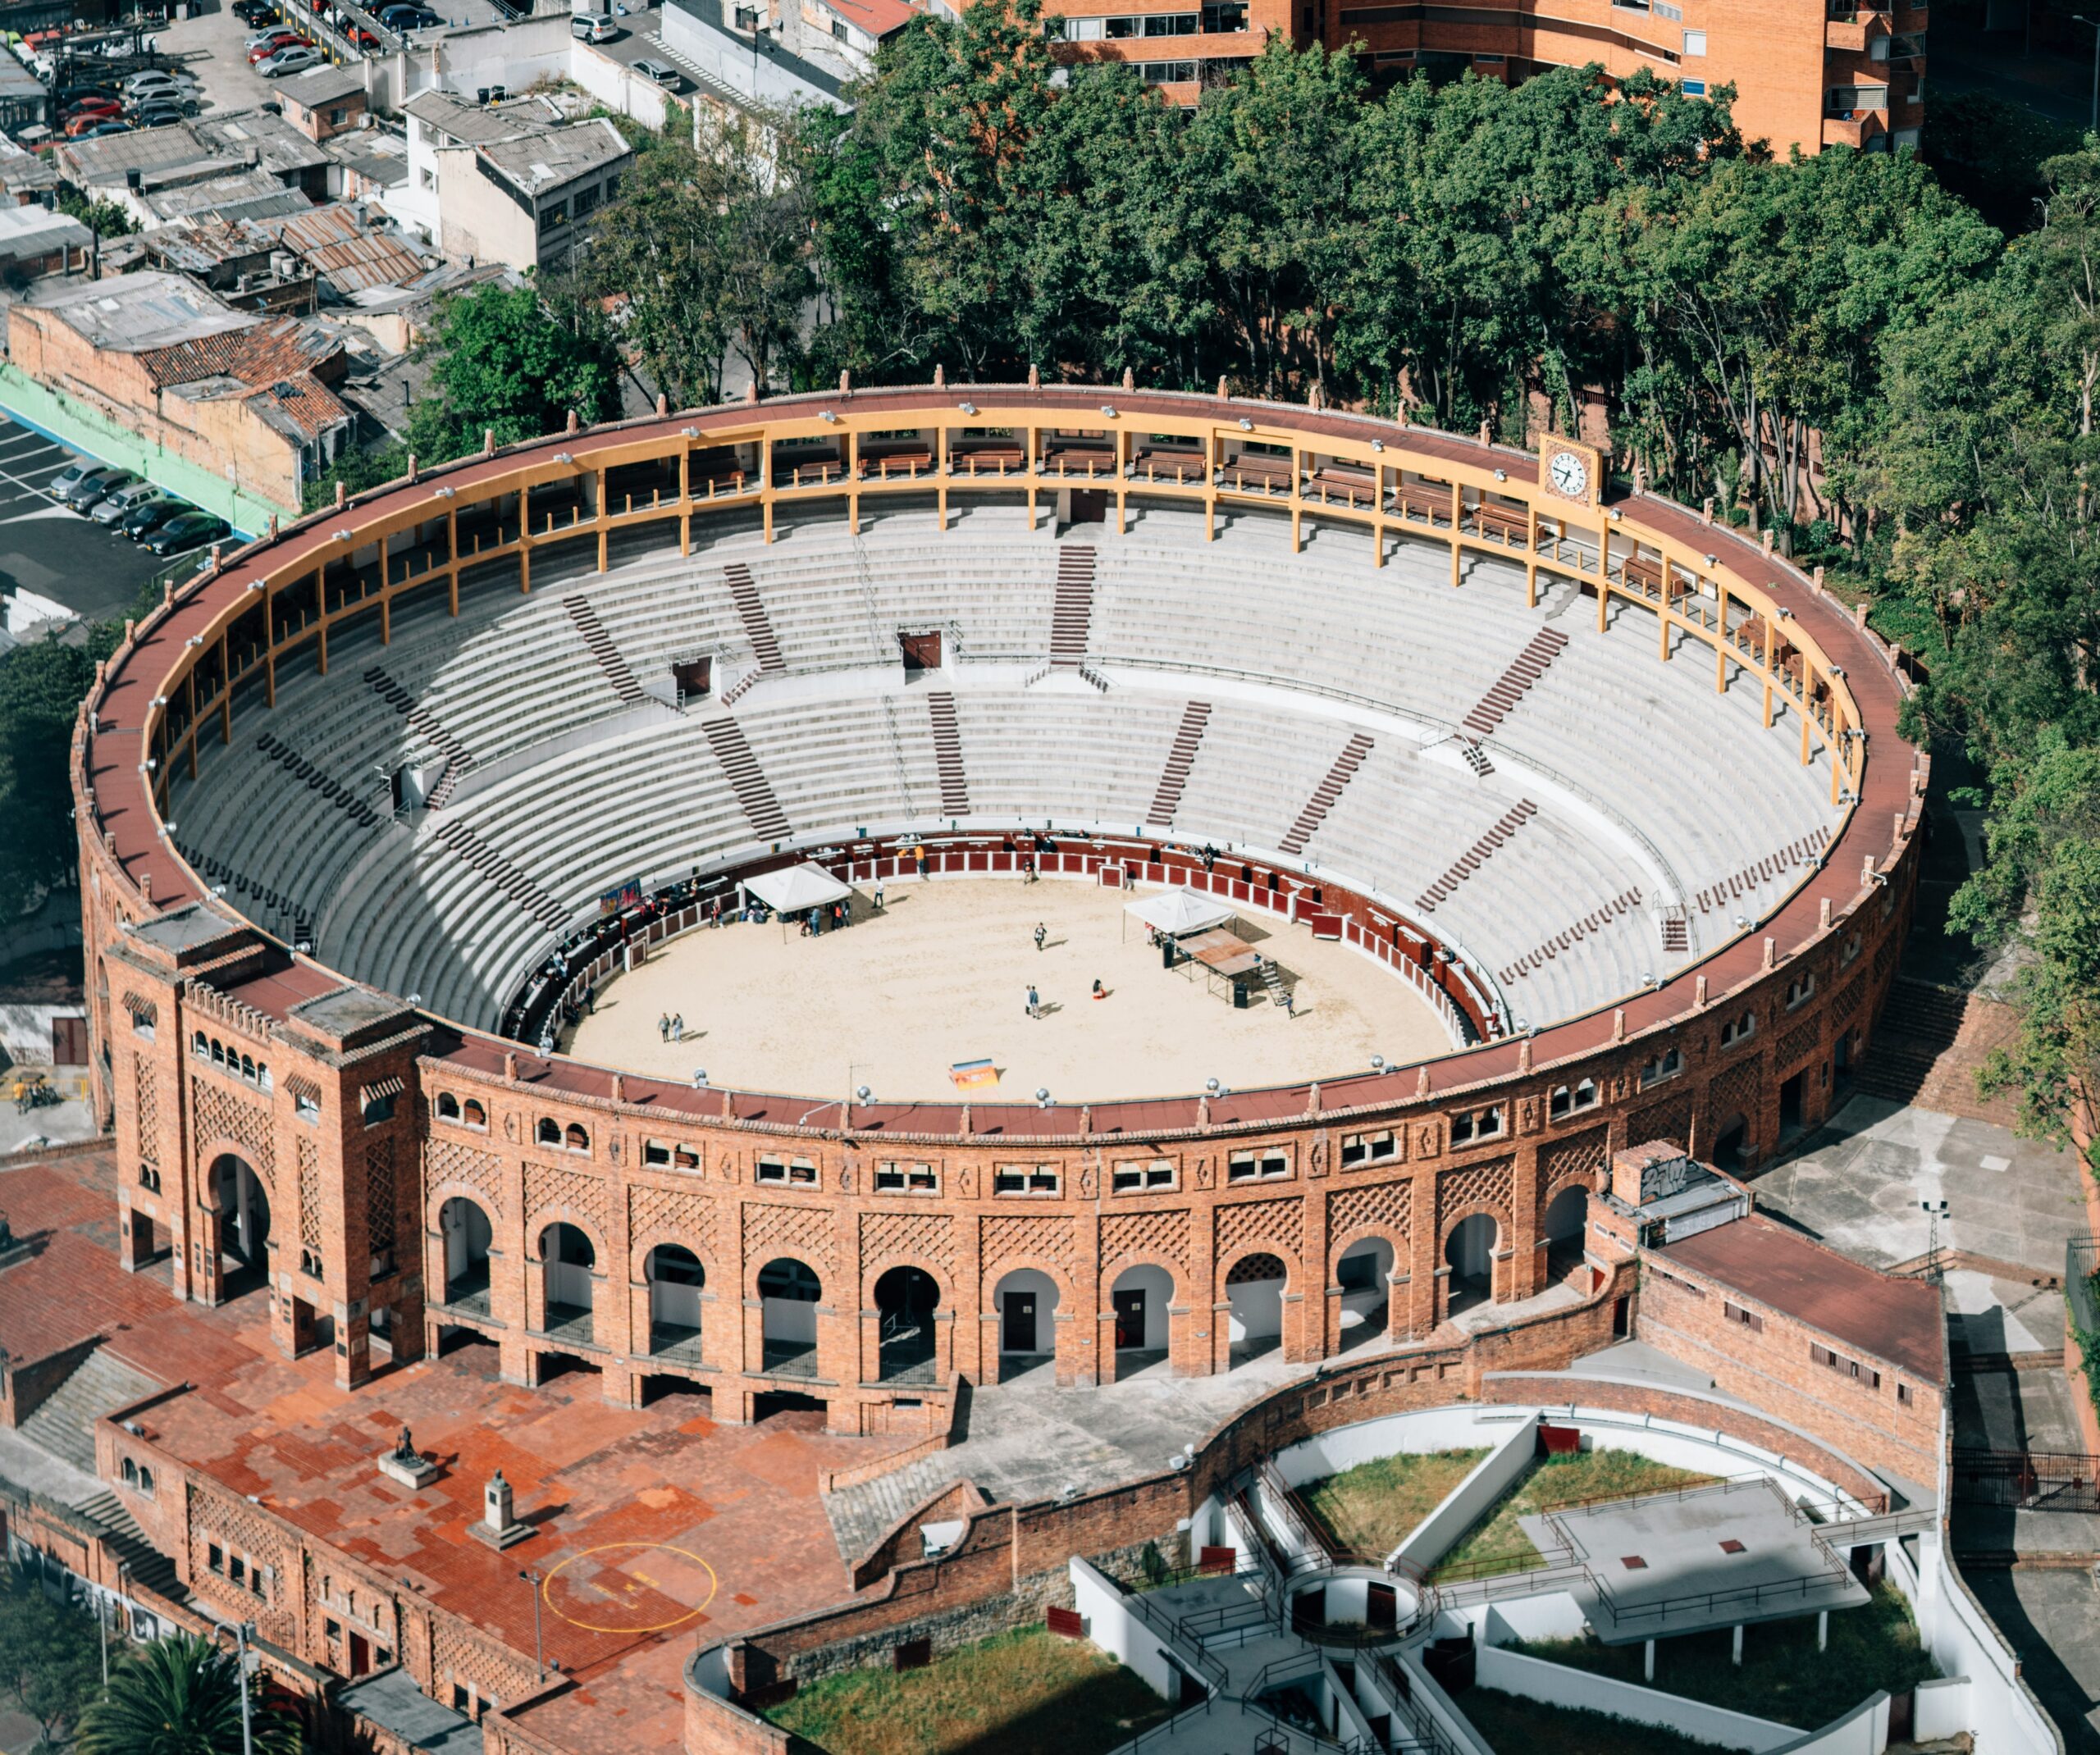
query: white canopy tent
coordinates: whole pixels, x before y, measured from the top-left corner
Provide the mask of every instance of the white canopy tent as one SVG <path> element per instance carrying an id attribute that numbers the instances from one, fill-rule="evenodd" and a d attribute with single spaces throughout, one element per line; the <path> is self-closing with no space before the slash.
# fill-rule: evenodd
<path id="1" fill-rule="evenodd" d="M 1124 911 L 1148 927 L 1176 938 L 1221 925 L 1234 918 L 1232 907 L 1188 888 L 1168 887 L 1156 895 L 1128 902 Z"/>
<path id="2" fill-rule="evenodd" d="M 821 907 L 847 900 L 854 891 L 815 863 L 805 863 L 746 879 L 743 887 L 783 917 L 802 914 L 813 907 Z"/>

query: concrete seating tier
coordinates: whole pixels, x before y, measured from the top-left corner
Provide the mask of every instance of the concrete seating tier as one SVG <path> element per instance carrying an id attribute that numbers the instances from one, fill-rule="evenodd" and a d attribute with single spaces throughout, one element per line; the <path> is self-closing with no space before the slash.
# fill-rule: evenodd
<path id="1" fill-rule="evenodd" d="M 178 772 L 169 795 L 180 836 L 311 924 L 323 961 L 467 1022 L 490 1024 L 555 936 L 548 916 L 579 919 L 614 887 L 753 855 L 778 837 L 732 785 L 705 726 L 732 717 L 794 838 L 939 823 L 966 797 L 966 827 L 1051 820 L 1128 835 L 1145 824 L 1189 703 L 1210 709 L 1172 809 L 1175 836 L 1242 847 L 1362 887 L 1463 950 L 1532 1023 L 1605 1002 L 1719 942 L 1734 916 L 1764 914 L 1801 873 L 1780 852 L 1813 844 L 1834 824 L 1825 759 L 1801 764 L 1797 721 L 1762 726 L 1760 691 L 1746 677 L 1717 693 L 1710 652 L 1696 643 L 1659 663 L 1652 615 L 1619 604 L 1600 634 L 1592 602 L 1560 583 L 1527 609 L 1521 567 L 1469 555 L 1455 590 L 1443 549 L 1399 537 L 1376 570 L 1365 534 L 1312 523 L 1297 556 L 1279 517 L 1235 514 L 1208 544 L 1195 513 L 1147 504 L 1122 537 L 1099 526 L 1032 533 L 1017 506 L 977 502 L 938 532 L 930 510 L 886 507 L 853 536 L 834 513 L 783 515 L 770 545 L 745 513 L 696 522 L 689 556 L 662 534 L 622 533 L 605 574 L 578 544 L 536 549 L 529 595 L 512 563 L 484 562 L 463 576 L 456 619 L 441 581 L 396 600 L 386 644 L 371 610 L 332 630 L 325 678 L 310 644 L 279 661 L 274 708 L 244 691 L 230 746 L 203 742 L 196 782 Z M 716 697 L 636 711 L 632 688 L 681 657 L 751 650 L 751 626 L 724 575 L 746 569 L 780 660 L 726 709 Z M 1095 550 L 1084 671 L 1050 666 L 1061 547 Z M 392 774 L 410 757 L 439 766 L 453 754 L 445 805 L 414 820 L 391 816 Z M 907 686 L 896 635 L 938 628 L 952 635 L 943 673 Z M 1545 628 L 1568 636 L 1513 695 L 1505 677 Z M 955 731 L 945 795 L 929 693 L 952 696 Z M 596 655 L 564 600 L 576 596 L 602 633 Z M 1687 941 L 1665 949 L 1663 910 L 1688 914 Z"/>

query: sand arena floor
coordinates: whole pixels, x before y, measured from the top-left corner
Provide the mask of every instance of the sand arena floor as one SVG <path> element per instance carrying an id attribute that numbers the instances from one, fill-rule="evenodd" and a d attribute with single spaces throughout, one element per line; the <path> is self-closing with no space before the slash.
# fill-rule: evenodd
<path id="1" fill-rule="evenodd" d="M 874 914 L 864 888 L 850 928 L 808 939 L 777 923 L 694 931 L 600 987 L 596 1008 L 562 1045 L 578 1058 L 684 1081 L 702 1068 L 714 1085 L 834 1098 L 864 1084 L 880 1100 L 953 1098 L 952 1064 L 988 1056 L 1002 1074 L 997 1090 L 980 1088 L 978 1099 L 1029 1100 L 1039 1087 L 1068 1101 L 1190 1092 L 1214 1076 L 1232 1088 L 1275 1084 L 1367 1067 L 1374 1052 L 1399 1062 L 1447 1051 L 1450 1046 L 1433 1013 L 1405 982 L 1357 952 L 1262 914 L 1242 916 L 1239 929 L 1295 978 L 1297 1017 L 1265 1001 L 1239 1012 L 1202 979 L 1165 971 L 1134 922 L 1124 937 L 1125 893 L 1071 881 L 939 879 L 886 883 L 884 913 Z M 685 1041 L 665 1044 L 656 1026 L 664 1013 L 683 1014 Z M 1025 1015 L 1026 988 L 1033 981 L 1043 1004 L 1039 1021 Z M 1040 954 L 1031 936 L 1039 920 L 1048 928 Z M 1090 998 L 1097 978 L 1109 996 Z"/>

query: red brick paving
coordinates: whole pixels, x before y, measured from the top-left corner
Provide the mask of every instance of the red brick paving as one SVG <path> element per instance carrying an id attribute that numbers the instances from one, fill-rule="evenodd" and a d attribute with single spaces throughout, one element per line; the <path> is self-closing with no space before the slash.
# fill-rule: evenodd
<path id="1" fill-rule="evenodd" d="M 43 1235 L 36 1260 L 0 1272 L 0 1344 L 25 1357 L 30 1343 L 104 1332 L 124 1356 L 167 1381 L 195 1386 L 151 1411 L 149 1436 L 167 1452 L 527 1654 L 533 1649 L 533 1602 L 519 1570 L 549 1575 L 543 1625 L 548 1659 L 587 1684 L 530 1713 L 536 1734 L 579 1755 L 677 1748 L 682 1714 L 682 1663 L 697 1643 L 844 1598 L 851 1587 L 815 1488 L 818 1471 L 876 1455 L 877 1442 L 826 1436 L 815 1415 L 783 1415 L 750 1429 L 716 1425 L 704 1394 L 672 1395 L 640 1411 L 605 1405 L 593 1374 L 572 1374 L 533 1391 L 497 1381 L 492 1347 L 474 1343 L 441 1360 L 387 1366 L 358 1392 L 338 1390 L 326 1349 L 288 1361 L 272 1345 L 260 1293 L 216 1311 L 176 1302 L 162 1278 L 123 1274 L 114 1255 L 114 1165 L 105 1155 L 0 1170 L 0 1202 L 19 1233 Z M 483 1483 L 500 1466 L 533 1537 L 500 1554 L 467 1534 L 482 1514 Z M 412 1493 L 377 1472 L 404 1422 L 441 1474 Z"/>

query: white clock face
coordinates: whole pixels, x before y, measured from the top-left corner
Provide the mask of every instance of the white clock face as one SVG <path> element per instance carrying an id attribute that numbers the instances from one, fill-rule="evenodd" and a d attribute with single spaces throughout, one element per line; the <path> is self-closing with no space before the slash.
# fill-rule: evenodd
<path id="1" fill-rule="evenodd" d="M 1578 499 L 1585 495 L 1588 484 L 1587 469 L 1582 458 L 1573 452 L 1563 450 L 1554 454 L 1549 465 L 1550 481 L 1555 490 L 1564 497 Z"/>

